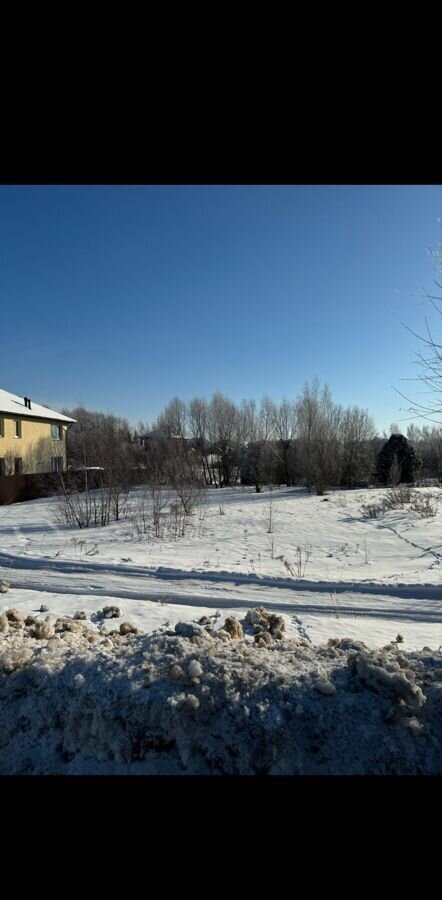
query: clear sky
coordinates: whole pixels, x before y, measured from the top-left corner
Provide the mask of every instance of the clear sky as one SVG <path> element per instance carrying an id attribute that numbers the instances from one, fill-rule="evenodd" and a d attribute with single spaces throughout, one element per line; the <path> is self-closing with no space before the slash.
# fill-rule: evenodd
<path id="1" fill-rule="evenodd" d="M 442 188 L 438 186 L 12 186 L 0 186 L 0 387 L 58 409 L 80 404 L 127 417 L 134 425 L 140 419 L 151 421 L 175 394 L 186 400 L 220 391 L 235 400 L 269 394 L 274 400 L 297 395 L 305 381 L 316 376 L 329 384 L 335 401 L 369 408 L 380 430 L 405 417 L 394 387 L 416 394 L 417 387 L 400 381 L 416 375 L 413 357 L 419 343 L 400 323 L 422 332 L 426 307 L 409 293 L 434 288 L 432 264 L 427 251 L 441 241 Z"/>

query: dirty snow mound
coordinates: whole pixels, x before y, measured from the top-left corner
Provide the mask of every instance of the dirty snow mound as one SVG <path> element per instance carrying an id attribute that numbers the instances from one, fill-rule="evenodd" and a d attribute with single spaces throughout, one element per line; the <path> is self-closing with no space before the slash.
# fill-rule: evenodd
<path id="1" fill-rule="evenodd" d="M 243 623 L 231 619 L 227 628 L 217 629 L 210 624 L 179 623 L 175 629 L 146 635 L 137 633 L 129 623 L 107 634 L 78 619 L 66 617 L 38 622 L 9 610 L 0 617 L 0 699 L 3 717 L 0 738 L 0 774 L 354 774 L 442 774 L 442 653 L 428 649 L 405 653 L 395 642 L 373 653 L 360 642 L 338 638 L 316 647 L 284 637 L 282 621 L 259 608 L 248 613 Z"/>

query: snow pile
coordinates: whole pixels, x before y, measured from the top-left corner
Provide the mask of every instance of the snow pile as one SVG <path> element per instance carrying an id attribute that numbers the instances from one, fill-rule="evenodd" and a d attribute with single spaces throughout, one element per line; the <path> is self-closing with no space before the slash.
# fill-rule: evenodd
<path id="1" fill-rule="evenodd" d="M 273 639 L 282 639 L 285 628 L 285 623 L 283 617 L 275 614 L 271 614 L 263 607 L 257 607 L 247 613 L 245 619 L 246 623 L 252 625 L 255 643 L 261 646 L 271 643 Z"/>
<path id="2" fill-rule="evenodd" d="M 121 628 L 105 632 L 86 622 L 67 617 L 39 622 L 25 620 L 17 610 L 7 610 L 2 616 L 0 640 L 0 698 L 2 713 L 0 740 L 0 774 L 442 774 L 442 654 L 428 648 L 407 653 L 395 643 L 371 652 L 362 642 L 338 638 L 318 647 L 285 637 L 280 623 L 258 608 L 248 613 L 247 620 L 217 629 L 213 624 L 179 623 L 174 630 L 161 630 L 148 635 Z"/>

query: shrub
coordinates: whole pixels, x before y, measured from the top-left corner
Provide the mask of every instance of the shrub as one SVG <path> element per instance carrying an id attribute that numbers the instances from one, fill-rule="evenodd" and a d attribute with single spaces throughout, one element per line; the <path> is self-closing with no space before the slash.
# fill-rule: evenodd
<path id="1" fill-rule="evenodd" d="M 403 509 L 406 503 L 410 503 L 414 495 L 408 484 L 400 484 L 396 487 L 388 491 L 384 499 L 384 507 L 387 509 Z"/>
<path id="2" fill-rule="evenodd" d="M 383 517 L 385 510 L 383 505 L 377 504 L 363 504 L 360 510 L 364 518 L 378 519 Z"/>
<path id="3" fill-rule="evenodd" d="M 416 494 L 411 505 L 411 509 L 423 518 L 435 517 L 437 513 L 437 505 L 440 499 L 438 495 L 434 494 L 430 494 L 422 495 Z"/>

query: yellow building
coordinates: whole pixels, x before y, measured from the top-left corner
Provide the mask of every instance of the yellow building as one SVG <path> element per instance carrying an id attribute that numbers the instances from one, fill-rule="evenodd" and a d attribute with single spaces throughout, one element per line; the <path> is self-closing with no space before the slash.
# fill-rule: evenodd
<path id="1" fill-rule="evenodd" d="M 31 474 L 64 471 L 67 465 L 66 444 L 67 430 L 74 420 L 46 407 L 35 403 L 26 397 L 20 397 L 0 389 L 0 476 L 5 475 Z"/>

